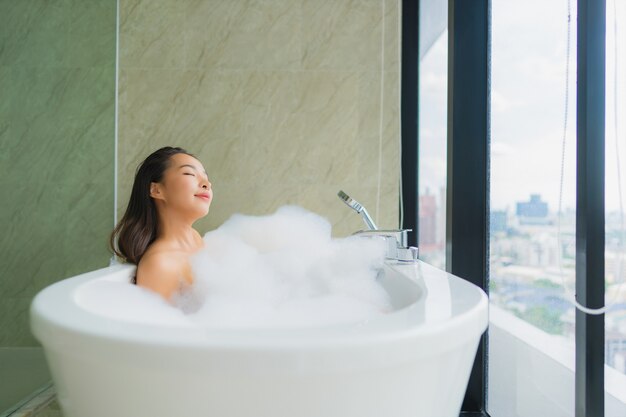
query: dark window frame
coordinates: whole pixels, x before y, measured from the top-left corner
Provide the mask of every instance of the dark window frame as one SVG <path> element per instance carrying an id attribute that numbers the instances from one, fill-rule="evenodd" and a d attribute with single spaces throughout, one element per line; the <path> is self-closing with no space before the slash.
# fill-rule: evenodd
<path id="1" fill-rule="evenodd" d="M 419 185 L 418 181 L 419 173 L 419 142 L 418 138 L 419 126 L 419 44 L 420 16 L 419 11 L 420 1 L 402 0 L 402 40 L 401 63 L 402 82 L 401 89 L 401 145 L 402 149 L 401 158 L 402 191 L 403 197 L 401 201 L 404 216 L 401 228 L 412 230 L 408 234 L 408 245 L 417 246 L 419 233 L 419 214 L 418 193 Z"/>
<path id="2" fill-rule="evenodd" d="M 576 295 L 578 302 L 587 307 L 598 308 L 604 306 L 605 216 L 605 67 L 606 0 L 578 0 L 577 39 L 577 187 L 576 210 Z M 575 377 L 575 417 L 604 417 L 604 348 L 605 340 L 604 315 L 587 315 L 577 309 L 575 323 L 576 354 Z"/>
<path id="3" fill-rule="evenodd" d="M 491 0 L 449 0 L 448 5 L 448 110 L 446 240 L 446 270 L 471 282 L 488 293 L 489 237 L 489 166 L 490 134 L 490 64 Z M 481 337 L 461 411 L 476 413 L 485 413 L 487 406 L 487 357 L 488 331 Z"/>

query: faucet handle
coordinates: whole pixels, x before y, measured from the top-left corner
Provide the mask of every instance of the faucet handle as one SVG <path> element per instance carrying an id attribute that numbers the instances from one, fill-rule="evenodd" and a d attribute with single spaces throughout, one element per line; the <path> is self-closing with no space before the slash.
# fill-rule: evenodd
<path id="1" fill-rule="evenodd" d="M 353 234 L 354 236 L 382 238 L 387 242 L 387 249 L 386 258 L 391 259 L 405 261 L 414 261 L 418 259 L 418 247 L 407 247 L 408 233 L 412 229 L 399 229 L 397 230 L 365 230 L 359 231 Z"/>
<path id="2" fill-rule="evenodd" d="M 397 260 L 399 261 L 410 262 L 414 262 L 418 260 L 419 255 L 419 251 L 418 247 L 412 246 L 411 246 L 407 248 L 398 248 L 397 253 L 398 253 Z"/>

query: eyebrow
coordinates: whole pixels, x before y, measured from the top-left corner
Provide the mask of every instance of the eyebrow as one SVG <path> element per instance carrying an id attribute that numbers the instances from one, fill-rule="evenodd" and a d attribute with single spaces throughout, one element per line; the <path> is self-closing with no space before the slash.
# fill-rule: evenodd
<path id="1" fill-rule="evenodd" d="M 196 171 L 198 171 L 198 169 L 194 166 L 190 164 L 184 164 L 180 166 L 179 165 L 178 169 L 185 167 L 188 167 L 194 169 Z M 204 170 L 203 172 L 206 174 L 208 173 Z"/>

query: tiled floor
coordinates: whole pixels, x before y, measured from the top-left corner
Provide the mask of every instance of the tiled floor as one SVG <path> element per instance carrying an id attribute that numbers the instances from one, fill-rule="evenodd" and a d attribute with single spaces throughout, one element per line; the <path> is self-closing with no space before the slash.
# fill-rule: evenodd
<path id="1" fill-rule="evenodd" d="M 58 402 L 54 399 L 49 405 L 34 414 L 33 413 L 33 417 L 63 417 L 63 415 L 60 409 Z"/>
<path id="2" fill-rule="evenodd" d="M 52 386 L 42 391 L 26 402 L 17 410 L 10 414 L 10 417 L 63 417 L 60 407 L 56 399 L 54 388 Z"/>

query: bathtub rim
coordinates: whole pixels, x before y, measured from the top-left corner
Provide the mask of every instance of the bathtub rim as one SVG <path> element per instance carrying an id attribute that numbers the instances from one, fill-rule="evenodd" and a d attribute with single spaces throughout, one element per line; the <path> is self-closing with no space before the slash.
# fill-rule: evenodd
<path id="1" fill-rule="evenodd" d="M 36 295 L 30 306 L 31 331 L 44 346 L 60 348 L 85 339 L 116 342 L 125 345 L 154 345 L 190 349 L 231 349 L 264 351 L 273 350 L 303 350 L 331 348 L 353 349 L 359 346 L 382 346 L 396 343 L 403 340 L 418 340 L 428 336 L 442 350 L 452 349 L 486 330 L 488 319 L 488 303 L 486 295 L 481 289 L 466 281 L 419 261 L 423 267 L 437 271 L 458 289 L 462 288 L 474 297 L 464 310 L 448 319 L 434 323 L 424 323 L 416 312 L 423 298 L 405 308 L 363 323 L 299 328 L 201 328 L 193 325 L 183 326 L 156 325 L 116 320 L 85 310 L 76 304 L 73 299 L 75 291 L 84 283 L 116 274 L 130 273 L 135 265 L 116 265 L 85 273 L 63 280 L 49 286 Z M 391 267 L 398 271 L 409 271 L 417 265 L 396 264 Z"/>

